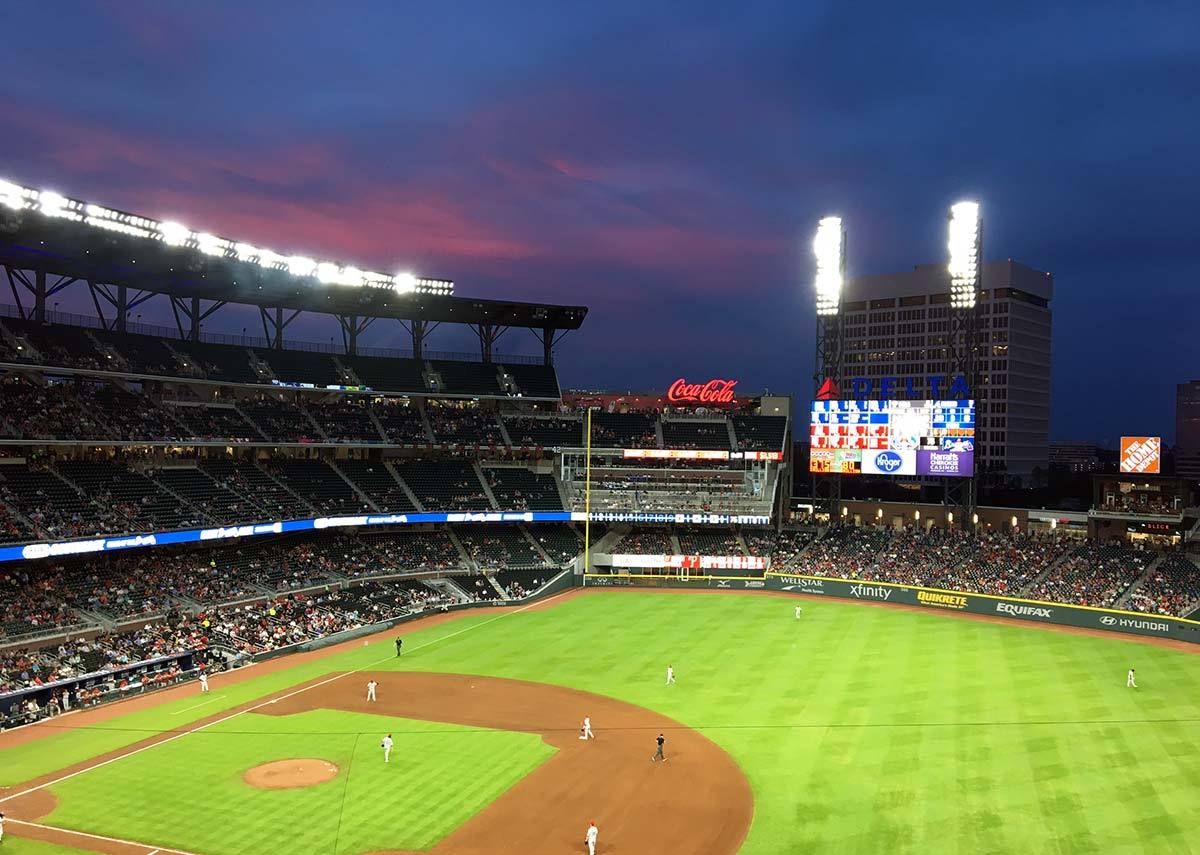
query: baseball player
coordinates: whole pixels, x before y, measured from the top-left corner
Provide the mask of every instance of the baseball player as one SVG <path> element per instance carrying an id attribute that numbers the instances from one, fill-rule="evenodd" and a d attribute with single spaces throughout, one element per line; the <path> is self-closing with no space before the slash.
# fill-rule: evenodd
<path id="1" fill-rule="evenodd" d="M 396 656 L 399 657 L 401 654 L 402 646 L 403 642 L 401 638 L 397 637 L 395 641 Z"/>
<path id="2" fill-rule="evenodd" d="M 797 620 L 801 619 L 802 612 L 802 608 L 800 605 L 796 605 L 794 610 L 795 616 Z"/>
<path id="3" fill-rule="evenodd" d="M 596 847 L 596 843 L 598 835 L 598 828 L 593 820 L 589 825 L 586 833 L 585 842 L 588 848 L 589 855 L 595 855 Z"/>
<path id="4" fill-rule="evenodd" d="M 585 717 L 583 720 L 583 725 L 581 729 L 581 736 L 579 737 L 581 740 L 594 739 L 594 734 L 591 727 L 590 721 L 590 717 Z"/>
<path id="5" fill-rule="evenodd" d="M 385 764 L 390 762 L 390 753 L 392 752 L 393 744 L 392 734 L 388 733 L 381 742 L 381 747 L 384 753 Z"/>
<path id="6" fill-rule="evenodd" d="M 1138 688 L 1135 680 L 1135 669 L 1131 668 L 1127 674 L 1127 687 Z"/>
<path id="7" fill-rule="evenodd" d="M 665 761 L 664 749 L 665 737 L 660 733 L 656 739 L 656 744 L 657 748 L 654 756 L 651 757 L 652 761 Z"/>
<path id="8" fill-rule="evenodd" d="M 676 683 L 673 667 L 668 664 L 666 671 L 666 684 L 668 685 Z"/>
<path id="9" fill-rule="evenodd" d="M 202 694 L 209 692 L 208 678 L 206 672 L 201 671 L 199 675 L 199 683 Z"/>
<path id="10" fill-rule="evenodd" d="M 367 694 L 366 698 L 368 702 L 376 702 L 376 694 L 377 682 L 373 679 L 367 683 Z"/>
<path id="11" fill-rule="evenodd" d="M 4 841 L 3 840 L 4 832 L 4 814 L 0 812 L 0 842 Z"/>

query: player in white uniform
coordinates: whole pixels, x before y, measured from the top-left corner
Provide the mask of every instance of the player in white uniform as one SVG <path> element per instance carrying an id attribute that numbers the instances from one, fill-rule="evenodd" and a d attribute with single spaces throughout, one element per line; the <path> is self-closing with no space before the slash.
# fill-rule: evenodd
<path id="1" fill-rule="evenodd" d="M 367 683 L 367 702 L 376 702 L 376 694 L 377 682 L 372 679 Z"/>
<path id="2" fill-rule="evenodd" d="M 594 821 L 590 823 L 586 833 L 585 842 L 588 847 L 589 855 L 595 855 L 597 838 L 598 836 L 598 829 Z"/>
<path id="3" fill-rule="evenodd" d="M 199 675 L 199 682 L 200 688 L 202 693 L 208 693 L 209 691 L 208 678 L 206 673 L 202 671 Z"/>
<path id="4" fill-rule="evenodd" d="M 381 742 L 381 747 L 384 753 L 385 763 L 389 763 L 390 753 L 392 752 L 393 744 L 392 734 L 388 733 Z"/>
<path id="5" fill-rule="evenodd" d="M 799 605 L 795 605 L 795 617 L 797 620 L 801 619 L 802 611 L 802 607 Z"/>
<path id="6" fill-rule="evenodd" d="M 1135 670 L 1131 668 L 1127 674 L 1127 687 L 1137 688 L 1135 678 Z"/>
<path id="7" fill-rule="evenodd" d="M 668 665 L 666 671 L 666 683 L 667 685 L 675 683 L 676 681 L 673 668 L 672 666 Z"/>
<path id="8" fill-rule="evenodd" d="M 0 842 L 2 842 L 4 834 L 4 814 L 0 812 Z"/>
<path id="9" fill-rule="evenodd" d="M 590 717 L 585 717 L 583 720 L 583 725 L 581 729 L 581 736 L 579 737 L 581 740 L 594 739 L 594 734 L 591 727 L 590 721 Z"/>

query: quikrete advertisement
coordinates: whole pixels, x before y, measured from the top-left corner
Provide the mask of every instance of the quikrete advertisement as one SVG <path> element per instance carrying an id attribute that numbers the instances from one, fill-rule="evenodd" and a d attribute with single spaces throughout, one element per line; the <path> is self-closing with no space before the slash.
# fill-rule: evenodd
<path id="1" fill-rule="evenodd" d="M 767 589 L 801 594 L 843 598 L 851 600 L 893 603 L 992 616 L 1030 622 L 1044 623 L 1181 640 L 1200 644 L 1200 622 L 1155 615 L 1140 615 L 1052 603 L 1033 602 L 976 593 L 917 588 L 883 583 L 772 573 L 767 579 Z"/>
<path id="2" fill-rule="evenodd" d="M 917 597 L 919 603 L 932 607 L 958 610 L 965 609 L 968 603 L 968 599 L 966 595 L 933 591 L 918 590 Z"/>

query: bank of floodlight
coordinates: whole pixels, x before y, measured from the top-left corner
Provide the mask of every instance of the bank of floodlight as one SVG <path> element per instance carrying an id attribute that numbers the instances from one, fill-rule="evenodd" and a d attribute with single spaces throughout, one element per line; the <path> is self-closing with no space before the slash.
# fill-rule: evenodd
<path id="1" fill-rule="evenodd" d="M 948 232 L 949 270 L 951 289 L 951 308 L 974 308 L 977 300 L 981 260 L 981 223 L 979 205 L 974 202 L 965 201 L 957 203 L 950 208 Z"/>
<path id="2" fill-rule="evenodd" d="M 156 220 L 69 198 L 53 191 L 40 191 L 0 179 L 0 206 L 18 211 L 32 211 L 57 219 L 66 219 L 104 230 L 156 241 L 168 246 L 257 265 L 263 269 L 288 273 L 301 278 L 314 278 L 322 284 L 390 290 L 396 292 L 451 296 L 454 292 L 454 283 L 450 280 L 427 278 L 408 273 L 394 275 L 362 270 L 356 267 L 299 255 L 288 256 L 243 242 L 237 242 L 205 232 L 196 232 L 177 222 Z"/>
<path id="3" fill-rule="evenodd" d="M 845 234 L 841 218 L 831 216 L 820 219 L 813 243 L 813 250 L 816 261 L 815 292 L 817 316 L 833 316 L 839 313 L 844 274 Z"/>

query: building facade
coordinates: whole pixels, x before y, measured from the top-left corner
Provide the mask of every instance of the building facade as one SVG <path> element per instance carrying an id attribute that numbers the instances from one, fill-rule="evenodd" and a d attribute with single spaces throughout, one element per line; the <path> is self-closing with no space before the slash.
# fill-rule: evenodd
<path id="1" fill-rule="evenodd" d="M 1176 432 L 1175 461 L 1175 473 L 1178 477 L 1194 480 L 1200 479 L 1200 381 L 1191 381 L 1177 385 L 1175 416 Z"/>
<path id="2" fill-rule="evenodd" d="M 1026 482 L 1036 469 L 1046 470 L 1049 456 L 1050 383 L 1053 280 L 1051 275 L 1012 261 L 984 263 L 979 314 L 978 388 L 973 390 L 977 401 L 977 474 Z M 929 377 L 945 377 L 955 371 L 947 340 L 950 332 L 950 282 L 945 264 L 930 264 L 902 273 L 849 279 L 844 290 L 844 369 L 838 385 L 849 391 L 855 378 L 866 378 L 877 392 L 882 378 L 898 378 L 897 389 L 907 389 L 910 382 L 917 395 L 933 395 Z"/>

